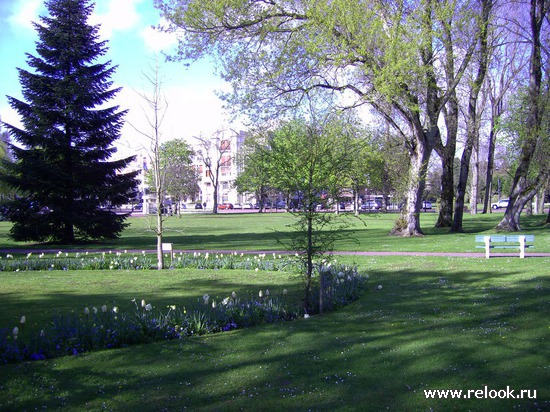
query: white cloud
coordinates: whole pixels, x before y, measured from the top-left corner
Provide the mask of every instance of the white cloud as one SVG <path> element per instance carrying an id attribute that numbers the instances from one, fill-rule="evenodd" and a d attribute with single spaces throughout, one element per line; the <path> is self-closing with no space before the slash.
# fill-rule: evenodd
<path id="1" fill-rule="evenodd" d="M 163 89 L 168 106 L 160 128 L 161 135 L 160 140 L 165 141 L 177 138 L 190 139 L 194 136 L 209 135 L 227 123 L 222 108 L 222 103 L 213 91 L 207 90 L 192 86 L 171 86 Z M 141 133 L 149 134 L 153 131 L 147 119 L 152 120 L 153 111 L 147 106 L 147 102 L 137 93 L 142 93 L 147 96 L 150 91 L 136 91 L 129 89 L 123 89 L 117 99 L 117 103 L 123 109 L 128 108 L 129 112 L 126 117 L 126 123 L 122 131 L 122 137 L 119 146 L 121 152 L 132 154 L 149 148 L 150 142 Z"/>
<path id="2" fill-rule="evenodd" d="M 101 24 L 101 36 L 109 39 L 114 31 L 122 31 L 131 29 L 137 26 L 142 21 L 136 7 L 145 0 L 103 0 L 97 3 L 89 22 L 94 25 Z M 39 22 L 39 15 L 48 15 L 43 0 L 17 0 L 13 2 L 13 10 L 8 19 L 9 25 L 18 30 L 25 29 L 33 29 L 32 22 Z"/>
<path id="3" fill-rule="evenodd" d="M 149 26 L 142 30 L 141 35 L 143 39 L 145 45 L 147 49 L 155 53 L 162 51 L 166 51 L 177 43 L 177 35 L 174 33 L 169 33 L 160 31 L 155 27 Z M 165 22 L 161 20 L 160 25 L 165 27 Z"/>
<path id="4" fill-rule="evenodd" d="M 96 7 L 93 14 L 90 18 L 90 23 L 94 25 L 99 24 L 101 25 L 100 36 L 105 39 L 111 38 L 114 31 L 122 31 L 129 30 L 136 27 L 140 23 L 141 19 L 136 7 L 144 0 L 110 0 L 109 2 L 105 1 L 99 2 Z"/>
<path id="5" fill-rule="evenodd" d="M 3 104 L 0 104 L 1 121 L 7 123 L 16 127 L 23 128 L 22 123 L 20 118 L 17 112 L 10 107 L 7 103 Z"/>
<path id="6" fill-rule="evenodd" d="M 20 33 L 29 30 L 33 30 L 32 22 L 39 22 L 39 14 L 44 14 L 45 11 L 42 0 L 20 0 L 14 3 L 14 9 L 8 19 L 9 25 L 20 32 Z"/>

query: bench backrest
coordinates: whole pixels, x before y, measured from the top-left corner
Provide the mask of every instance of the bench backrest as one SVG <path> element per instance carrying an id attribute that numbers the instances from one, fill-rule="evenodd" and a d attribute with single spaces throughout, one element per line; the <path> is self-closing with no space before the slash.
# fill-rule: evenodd
<path id="1" fill-rule="evenodd" d="M 489 236 L 491 242 L 519 242 L 519 236 L 525 236 L 525 242 L 534 242 L 535 235 L 476 235 L 475 240 L 477 242 L 484 242 L 486 236 Z"/>

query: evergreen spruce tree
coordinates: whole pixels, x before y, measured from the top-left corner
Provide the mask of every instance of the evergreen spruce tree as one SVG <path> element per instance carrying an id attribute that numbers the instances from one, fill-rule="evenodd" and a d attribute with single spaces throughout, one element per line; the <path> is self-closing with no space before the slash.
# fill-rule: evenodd
<path id="1" fill-rule="evenodd" d="M 136 193 L 136 173 L 123 173 L 124 169 L 133 161 L 133 157 L 115 161 L 109 160 L 116 150 L 111 144 L 119 138 L 125 112 L 114 106 L 109 107 L 107 103 L 120 89 L 112 88 L 110 78 L 116 67 L 109 62 L 101 63 L 95 61 L 107 52 L 106 42 L 99 41 L 98 27 L 86 23 L 94 7 L 87 0 L 50 0 L 45 2 L 50 16 L 40 18 L 41 23 L 34 23 L 39 36 L 36 49 L 37 57 L 27 53 L 27 64 L 34 72 L 18 69 L 24 101 L 8 97 L 11 106 L 21 116 L 23 129 L 6 124 L 11 137 L 19 145 L 11 145 L 14 161 L 6 164 L 0 178 L 16 190 L 19 197 L 5 205 L 6 214 L 13 223 L 10 235 L 16 241 L 48 241 L 62 243 L 71 243 L 81 240 L 97 240 L 117 237 L 124 228 L 127 215 L 117 215 L 103 206 L 120 206 Z"/>

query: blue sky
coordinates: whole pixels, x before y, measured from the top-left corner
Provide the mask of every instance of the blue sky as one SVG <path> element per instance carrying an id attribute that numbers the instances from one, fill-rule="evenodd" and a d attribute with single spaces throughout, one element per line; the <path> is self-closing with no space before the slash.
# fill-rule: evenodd
<path id="1" fill-rule="evenodd" d="M 160 74 L 163 80 L 163 91 L 169 106 L 162 127 L 162 139 L 187 138 L 201 134 L 207 135 L 220 128 L 227 126 L 220 101 L 214 92 L 225 87 L 224 83 L 213 74 L 213 65 L 206 61 L 198 62 L 186 68 L 180 63 L 165 63 L 161 51 L 170 52 L 176 44 L 175 36 L 157 32 L 151 27 L 161 23 L 159 13 L 153 6 L 153 0 L 97 0 L 90 24 L 101 24 L 101 40 L 108 40 L 109 53 L 100 61 L 110 60 L 119 67 L 112 79 L 115 87 L 123 87 L 122 91 L 112 103 L 120 105 L 122 109 L 129 109 L 121 139 L 117 145 L 121 154 L 140 153 L 150 145 L 131 125 L 144 132 L 150 132 L 144 114 L 145 102 L 138 94 L 152 95 L 152 88 L 143 77 L 143 73 L 151 73 L 150 67 L 154 62 L 155 55 L 159 56 Z M 21 86 L 19 82 L 17 68 L 27 69 L 25 52 L 35 55 L 37 36 L 31 22 L 39 21 L 38 16 L 48 14 L 42 0 L 0 0 L 0 115 L 3 121 L 16 125 L 20 125 L 18 116 L 8 105 L 6 95 L 21 98 Z"/>

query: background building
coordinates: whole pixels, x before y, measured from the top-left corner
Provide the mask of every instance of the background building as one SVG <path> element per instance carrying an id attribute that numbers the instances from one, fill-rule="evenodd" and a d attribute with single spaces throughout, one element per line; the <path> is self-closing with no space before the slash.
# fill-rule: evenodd
<path id="1" fill-rule="evenodd" d="M 238 203 L 249 202 L 248 195 L 239 195 L 233 184 L 239 172 L 238 168 L 237 155 L 243 146 L 246 136 L 245 131 L 237 131 L 229 129 L 221 129 L 209 137 L 196 137 L 190 143 L 195 153 L 193 163 L 197 169 L 200 175 L 199 184 L 200 190 L 199 201 L 208 209 L 212 208 L 214 203 L 214 197 L 217 197 L 217 204 L 226 203 L 230 203 L 234 204 Z"/>

